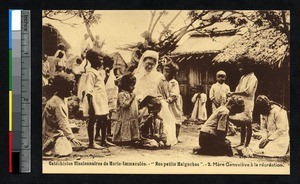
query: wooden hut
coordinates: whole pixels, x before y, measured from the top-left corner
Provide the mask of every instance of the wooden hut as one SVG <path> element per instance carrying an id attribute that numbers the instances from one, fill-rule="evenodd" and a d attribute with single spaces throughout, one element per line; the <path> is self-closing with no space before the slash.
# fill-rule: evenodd
<path id="1" fill-rule="evenodd" d="M 116 52 L 110 55 L 110 57 L 112 57 L 114 61 L 114 68 L 119 68 L 119 70 L 121 73 L 121 74 L 125 73 L 126 70 L 128 66 L 127 64 L 119 52 Z"/>
<path id="2" fill-rule="evenodd" d="M 211 86 L 215 81 L 215 77 L 216 71 L 212 63 L 213 58 L 225 48 L 229 44 L 241 37 L 237 34 L 237 30 L 231 29 L 232 30 L 219 31 L 215 31 L 214 34 L 208 35 L 201 34 L 197 33 L 191 34 L 189 38 L 175 49 L 171 56 L 172 60 L 179 65 L 180 70 L 178 74 L 177 79 L 180 85 L 181 94 L 183 98 L 184 113 L 187 115 L 191 113 L 193 106 L 191 99 L 197 85 L 203 85 L 205 88 L 207 96 Z M 208 114 L 211 110 L 211 103 L 208 101 L 207 106 Z"/>

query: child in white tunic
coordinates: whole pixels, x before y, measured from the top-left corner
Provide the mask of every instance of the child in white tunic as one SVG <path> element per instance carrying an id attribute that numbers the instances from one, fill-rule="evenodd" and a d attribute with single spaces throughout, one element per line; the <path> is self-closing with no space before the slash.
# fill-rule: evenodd
<path id="1" fill-rule="evenodd" d="M 197 88 L 198 92 L 194 94 L 191 101 L 195 104 L 192 112 L 191 119 L 194 121 L 199 121 L 200 123 L 204 123 L 207 119 L 207 113 L 206 106 L 207 96 L 204 92 L 204 87 L 202 86 L 198 86 Z"/>
<path id="2" fill-rule="evenodd" d="M 209 97 L 212 102 L 212 112 L 213 112 L 220 106 L 225 104 L 227 99 L 227 95 L 230 91 L 230 89 L 228 85 L 223 82 L 226 80 L 226 73 L 223 71 L 221 70 L 217 72 L 216 77 L 217 82 L 214 84 L 212 86 L 209 93 Z"/>
<path id="3" fill-rule="evenodd" d="M 181 127 L 183 121 L 182 102 L 182 98 L 180 94 L 179 84 L 176 79 L 174 79 L 175 76 L 179 69 L 177 64 L 176 64 L 171 61 L 170 61 L 164 65 L 164 75 L 166 79 L 168 82 L 168 90 L 169 92 L 167 101 L 169 104 L 169 108 L 176 120 L 176 137 L 179 143 L 182 140 L 179 140 L 180 127 Z"/>
<path id="4" fill-rule="evenodd" d="M 115 146 L 106 140 L 107 120 L 107 116 L 109 112 L 108 105 L 108 97 L 106 92 L 106 88 L 104 82 L 103 76 L 101 76 L 100 72 L 101 66 L 102 68 L 102 63 L 99 58 L 99 54 L 95 51 L 89 50 L 86 55 L 86 59 L 91 63 L 91 67 L 87 69 L 86 84 L 86 88 L 85 92 L 87 97 L 88 105 L 88 109 L 89 121 L 88 126 L 89 148 L 100 149 L 104 148 L 94 143 L 94 128 L 95 122 L 97 126 L 96 129 L 96 134 L 98 129 L 101 129 L 101 146 Z"/>
<path id="5" fill-rule="evenodd" d="M 250 143 L 252 135 L 252 119 L 254 106 L 255 94 L 257 89 L 258 81 L 253 71 L 253 65 L 254 61 L 250 58 L 245 56 L 245 57 L 240 58 L 238 62 L 239 67 L 239 71 L 243 74 L 240 79 L 238 86 L 236 88 L 235 92 L 231 92 L 226 95 L 230 96 L 234 95 L 239 96 L 243 99 L 245 104 L 245 108 L 244 112 L 236 114 L 235 115 L 230 117 L 231 121 L 232 122 L 239 126 L 241 126 L 241 141 L 239 146 L 238 144 L 238 149 L 244 147 L 248 147 Z"/>

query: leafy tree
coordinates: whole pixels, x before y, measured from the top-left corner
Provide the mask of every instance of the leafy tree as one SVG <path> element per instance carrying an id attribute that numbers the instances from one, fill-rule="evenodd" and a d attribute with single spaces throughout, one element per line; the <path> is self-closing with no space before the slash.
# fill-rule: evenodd
<path id="1" fill-rule="evenodd" d="M 101 17 L 101 15 L 96 13 L 95 14 L 95 10 L 44 10 L 42 14 L 42 18 L 44 18 L 61 22 L 61 23 L 69 25 L 73 27 L 75 27 L 79 25 L 78 23 L 70 23 L 70 20 L 73 19 L 78 18 L 82 20 L 81 24 L 84 24 L 90 37 L 93 42 L 95 39 L 90 28 L 93 24 L 97 24 L 100 23 Z M 60 18 L 61 16 L 62 15 L 66 18 Z"/>
<path id="2" fill-rule="evenodd" d="M 182 11 L 180 11 L 166 24 L 162 24 L 163 30 L 160 34 L 157 42 L 155 42 L 155 49 L 160 52 L 160 56 L 166 55 L 170 53 L 175 50 L 178 43 L 186 34 L 193 32 L 197 32 L 201 34 L 213 37 L 217 31 L 212 27 L 217 23 L 223 22 L 227 22 L 235 27 L 237 32 L 241 29 L 247 27 L 251 27 L 255 26 L 257 28 L 257 32 L 266 30 L 267 29 L 274 29 L 278 30 L 281 34 L 285 35 L 288 39 L 287 43 L 282 44 L 289 44 L 290 40 L 290 34 L 289 11 L 281 10 L 283 11 L 263 11 L 231 11 L 197 10 L 193 10 L 188 12 L 187 16 L 185 19 L 185 25 L 177 30 L 170 30 L 171 25 L 178 17 Z M 151 15 L 149 26 L 147 31 L 143 32 L 141 36 L 145 39 L 146 42 L 153 41 L 153 31 L 157 28 L 157 24 L 162 17 L 169 13 L 165 10 L 159 12 L 155 11 L 150 11 Z M 129 48 L 135 47 L 132 44 Z M 208 27 L 213 28 L 208 30 Z"/>

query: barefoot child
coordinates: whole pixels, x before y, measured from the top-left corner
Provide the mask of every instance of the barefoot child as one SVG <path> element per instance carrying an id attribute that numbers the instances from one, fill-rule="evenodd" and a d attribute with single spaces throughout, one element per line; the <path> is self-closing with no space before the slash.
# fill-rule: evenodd
<path id="1" fill-rule="evenodd" d="M 141 109 L 145 108 L 147 112 L 142 118 L 140 125 L 141 129 L 141 135 L 142 143 L 143 147 L 150 148 L 156 148 L 161 147 L 170 148 L 171 144 L 170 146 L 167 142 L 168 131 L 167 133 L 166 129 L 166 124 L 164 124 L 163 120 L 160 116 L 159 113 L 161 112 L 162 108 L 161 100 L 159 97 L 147 96 L 146 96 L 139 105 L 140 110 Z"/>
<path id="2" fill-rule="evenodd" d="M 170 61 L 164 65 L 164 75 L 166 79 L 168 82 L 169 96 L 167 100 L 167 101 L 169 104 L 169 108 L 171 112 L 174 116 L 176 120 L 176 137 L 179 142 L 182 142 L 178 140 L 178 139 L 180 132 L 180 128 L 182 124 L 183 120 L 182 103 L 182 98 L 180 94 L 179 84 L 178 83 L 176 79 L 174 79 L 175 76 L 179 69 L 177 64 L 176 64 L 171 61 Z"/>
<path id="3" fill-rule="evenodd" d="M 102 67 L 102 63 L 100 59 L 100 55 L 95 51 L 91 49 L 87 51 L 86 55 L 86 59 L 91 63 L 91 67 L 87 69 L 86 84 L 86 88 L 85 93 L 87 97 L 88 105 L 88 113 L 89 117 L 88 128 L 89 143 L 89 147 L 95 149 L 100 149 L 104 148 L 94 142 L 94 126 L 96 123 L 96 131 L 101 129 L 101 146 L 113 146 L 115 145 L 107 141 L 106 137 L 107 123 L 108 123 L 107 116 L 109 112 L 108 107 L 108 97 L 107 95 L 103 76 L 100 75 L 100 71 Z"/>
<path id="4" fill-rule="evenodd" d="M 140 136 L 138 118 L 138 108 L 137 101 L 133 92 L 134 87 L 136 82 L 136 78 L 131 74 L 125 74 L 121 79 L 120 89 L 120 93 L 118 94 L 117 103 L 117 118 L 115 130 L 113 134 L 113 142 L 120 143 L 130 142 L 134 141 L 139 140 Z"/>
<path id="5" fill-rule="evenodd" d="M 115 82 L 116 78 L 112 69 L 113 69 L 114 60 L 111 58 L 107 56 L 106 55 L 103 59 L 103 64 L 105 72 L 105 77 L 104 81 L 106 86 L 106 90 L 108 97 L 108 104 L 109 112 L 108 121 L 107 134 L 110 138 L 110 140 L 112 136 L 111 127 L 112 122 L 115 120 L 117 106 L 117 102 L 118 88 L 115 84 Z"/>
<path id="6" fill-rule="evenodd" d="M 238 126 L 241 126 L 241 141 L 239 146 L 238 144 L 238 149 L 245 147 L 248 147 L 250 143 L 252 135 L 252 119 L 254 106 L 255 94 L 257 89 L 258 81 L 258 80 L 253 71 L 254 71 L 253 64 L 255 61 L 252 59 L 248 57 L 244 56 L 245 57 L 240 58 L 238 62 L 239 70 L 243 75 L 241 77 L 237 87 L 236 88 L 235 92 L 232 92 L 228 93 L 229 98 L 232 95 L 241 97 L 244 101 L 245 105 L 245 109 L 244 112 L 236 114 L 236 115 L 230 117 L 231 122 Z"/>

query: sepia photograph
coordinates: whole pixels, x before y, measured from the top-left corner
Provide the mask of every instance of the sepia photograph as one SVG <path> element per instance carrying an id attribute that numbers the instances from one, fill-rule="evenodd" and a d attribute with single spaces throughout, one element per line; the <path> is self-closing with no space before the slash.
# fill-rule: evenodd
<path id="1" fill-rule="evenodd" d="M 290 175 L 290 169 L 290 11 L 286 10 L 42 10 L 42 101 L 42 165 L 44 174 L 205 174 Z"/>

